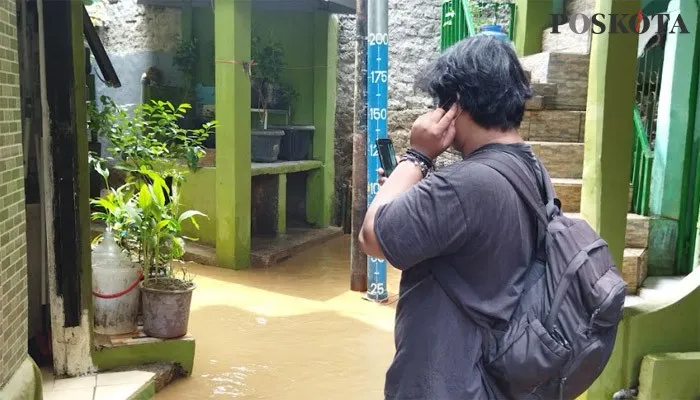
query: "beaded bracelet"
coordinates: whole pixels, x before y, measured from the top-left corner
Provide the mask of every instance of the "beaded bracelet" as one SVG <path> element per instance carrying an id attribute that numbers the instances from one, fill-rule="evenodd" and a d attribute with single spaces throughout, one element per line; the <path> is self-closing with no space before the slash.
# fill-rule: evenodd
<path id="1" fill-rule="evenodd" d="M 414 149 L 409 148 L 406 153 L 411 155 L 426 164 L 429 170 L 434 170 L 435 168 L 433 161 L 433 160 L 428 157 L 422 153 Z"/>
<path id="2" fill-rule="evenodd" d="M 399 164 L 404 161 L 408 161 L 419 167 L 421 171 L 422 176 L 424 179 L 427 175 L 430 169 L 426 163 L 425 162 L 414 155 L 407 152 L 405 155 L 403 155 L 399 161 Z"/>

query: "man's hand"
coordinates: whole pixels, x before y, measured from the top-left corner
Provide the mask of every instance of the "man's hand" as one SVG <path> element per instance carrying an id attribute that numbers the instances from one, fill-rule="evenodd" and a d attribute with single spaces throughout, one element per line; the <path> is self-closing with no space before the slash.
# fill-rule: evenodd
<path id="1" fill-rule="evenodd" d="M 384 184 L 386 182 L 387 178 L 385 175 L 385 170 L 384 172 L 383 168 L 379 168 L 376 170 L 379 176 L 379 178 L 378 182 L 380 186 Z M 395 156 L 397 164 L 400 162 L 400 157 L 396 156 Z"/>
<path id="2" fill-rule="evenodd" d="M 456 102 L 447 112 L 441 108 L 436 109 L 423 115 L 416 119 L 411 129 L 410 138 L 411 147 L 428 157 L 434 159 L 448 148 L 452 143 L 454 139 L 456 131 L 453 123 L 457 115 L 458 109 Z"/>

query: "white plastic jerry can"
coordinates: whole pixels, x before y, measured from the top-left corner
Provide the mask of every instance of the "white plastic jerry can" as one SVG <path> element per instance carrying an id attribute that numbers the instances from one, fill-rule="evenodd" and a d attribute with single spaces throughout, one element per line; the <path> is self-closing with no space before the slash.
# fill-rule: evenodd
<path id="1" fill-rule="evenodd" d="M 138 284 L 140 268 L 132 262 L 128 256 L 118 245 L 111 230 L 105 230 L 102 241 L 92 252 L 92 275 L 94 318 L 94 331 L 99 334 L 114 335 L 130 333 L 137 330 L 137 323 L 140 295 Z"/>

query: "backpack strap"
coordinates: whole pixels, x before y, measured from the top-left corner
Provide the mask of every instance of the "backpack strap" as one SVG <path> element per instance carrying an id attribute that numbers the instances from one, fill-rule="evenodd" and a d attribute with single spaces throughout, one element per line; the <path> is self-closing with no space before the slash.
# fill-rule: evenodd
<path id="1" fill-rule="evenodd" d="M 533 186 L 533 182 L 530 180 L 522 169 L 514 165 L 510 157 L 502 152 L 485 152 L 469 159 L 492 168 L 498 172 L 509 182 L 516 192 L 521 198 L 535 214 L 540 222 L 546 227 L 553 215 L 550 215 L 550 210 L 557 211 L 546 206 Z M 545 184 L 545 191 L 548 197 L 552 194 L 552 207 L 556 207 L 553 201 L 553 190 Z M 542 175 L 544 176 L 544 170 Z"/>

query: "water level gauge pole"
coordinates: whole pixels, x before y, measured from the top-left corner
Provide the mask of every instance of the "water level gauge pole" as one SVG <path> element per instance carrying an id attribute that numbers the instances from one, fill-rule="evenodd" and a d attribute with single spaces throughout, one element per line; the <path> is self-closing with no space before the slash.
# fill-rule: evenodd
<path id="1" fill-rule="evenodd" d="M 367 73 L 367 177 L 368 186 L 367 204 L 370 205 L 379 188 L 377 170 L 380 165 L 375 139 L 387 137 L 388 76 L 388 0 L 368 0 Z M 368 257 L 367 272 L 368 287 L 367 292 L 367 299 L 383 303 L 388 299 L 386 261 Z"/>

